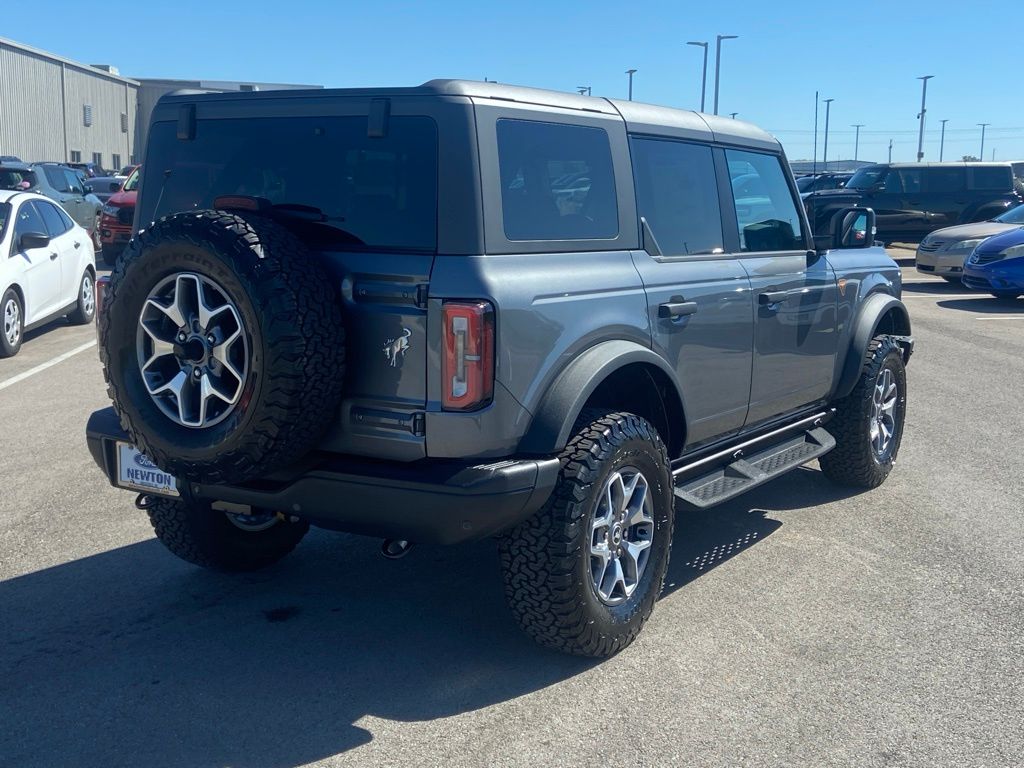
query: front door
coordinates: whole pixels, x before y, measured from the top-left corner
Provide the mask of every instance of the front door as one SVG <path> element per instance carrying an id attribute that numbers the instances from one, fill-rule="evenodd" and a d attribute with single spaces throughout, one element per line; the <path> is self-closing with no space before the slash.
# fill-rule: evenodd
<path id="1" fill-rule="evenodd" d="M 47 234 L 46 225 L 35 205 L 30 199 L 21 204 L 16 213 L 12 256 L 20 265 L 25 284 L 25 325 L 30 324 L 59 309 L 61 294 L 61 269 L 58 254 L 52 243 L 45 247 L 22 249 L 21 244 L 21 237 L 27 233 Z"/>
<path id="2" fill-rule="evenodd" d="M 724 151 L 732 183 L 739 247 L 737 256 L 751 283 L 754 314 L 754 349 L 749 411 L 745 423 L 751 427 L 826 399 L 831 388 L 836 350 L 836 321 L 837 301 L 834 273 L 824 257 L 809 250 L 795 195 L 778 155 L 734 150 Z M 740 196 L 741 190 L 757 186 L 757 204 Z M 755 176 L 759 183 L 751 186 L 750 177 Z"/>
<path id="3" fill-rule="evenodd" d="M 646 250 L 632 254 L 646 292 L 654 349 L 675 368 L 682 392 L 687 421 L 686 448 L 692 448 L 739 431 L 744 422 L 749 398 L 752 354 L 751 324 L 753 311 L 748 279 L 740 261 L 725 253 L 720 201 L 712 152 L 710 146 L 666 139 L 634 138 L 631 143 L 639 214 L 642 218 Z"/>

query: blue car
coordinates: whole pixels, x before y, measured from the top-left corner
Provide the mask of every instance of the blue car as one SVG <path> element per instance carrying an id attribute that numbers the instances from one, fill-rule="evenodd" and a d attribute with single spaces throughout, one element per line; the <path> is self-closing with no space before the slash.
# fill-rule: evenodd
<path id="1" fill-rule="evenodd" d="M 985 240 L 975 248 L 965 263 L 962 278 L 964 285 L 971 289 L 989 292 L 998 298 L 1016 298 L 1024 293 L 1024 228 L 1018 228 L 992 237 Z"/>

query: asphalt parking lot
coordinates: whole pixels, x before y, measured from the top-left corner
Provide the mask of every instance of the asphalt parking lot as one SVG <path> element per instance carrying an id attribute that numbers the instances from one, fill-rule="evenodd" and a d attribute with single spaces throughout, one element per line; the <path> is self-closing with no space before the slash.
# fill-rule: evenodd
<path id="1" fill-rule="evenodd" d="M 94 467 L 82 437 L 86 416 L 108 402 L 90 329 L 57 324 L 29 336 L 20 355 L 0 367 L 0 766 L 254 766 L 347 765 L 1019 766 L 1024 762 L 1024 502 L 1024 408 L 1024 300 L 1001 301 L 915 273 L 910 252 L 893 250 L 904 265 L 905 293 L 918 345 L 909 369 L 908 423 L 898 466 L 882 488 L 858 496 L 832 486 L 811 466 L 714 511 L 679 514 L 668 585 L 650 623 L 633 647 L 601 664 L 540 650 L 518 632 L 505 607 L 493 542 L 446 549 L 422 547 L 397 563 L 381 559 L 376 540 L 315 531 L 282 563 L 256 575 L 233 577 L 199 571 L 164 552 L 128 493 L 112 490 Z"/>

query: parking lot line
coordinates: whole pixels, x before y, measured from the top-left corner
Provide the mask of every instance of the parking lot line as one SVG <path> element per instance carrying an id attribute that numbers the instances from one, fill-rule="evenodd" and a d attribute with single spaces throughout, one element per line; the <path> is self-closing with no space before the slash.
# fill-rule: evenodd
<path id="1" fill-rule="evenodd" d="M 985 321 L 992 320 L 1024 320 L 1024 314 L 1019 315 L 1001 316 L 993 316 L 975 317 L 974 320 L 981 320 Z"/>
<path id="2" fill-rule="evenodd" d="M 49 368 L 62 362 L 83 351 L 95 346 L 97 341 L 94 339 L 77 347 L 54 358 L 8 379 L 0 381 L 0 390 L 3 390 Z"/>

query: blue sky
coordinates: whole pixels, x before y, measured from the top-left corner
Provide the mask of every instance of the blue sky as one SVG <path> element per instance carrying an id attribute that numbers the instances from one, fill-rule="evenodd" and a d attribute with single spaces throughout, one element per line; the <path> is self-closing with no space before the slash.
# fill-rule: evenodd
<path id="1" fill-rule="evenodd" d="M 930 74 L 924 159 L 938 160 L 940 119 L 947 118 L 945 159 L 980 152 L 980 122 L 988 122 L 984 159 L 1024 159 L 1024 101 L 1019 83 L 1024 2 L 876 2 L 872 0 L 797 2 L 603 2 L 580 0 L 493 3 L 446 0 L 431 2 L 320 0 L 280 2 L 102 0 L 87 9 L 80 0 L 42 2 L 5 3 L 0 22 L 2 36 L 88 63 L 112 63 L 128 76 L 280 81 L 336 86 L 411 85 L 439 76 L 485 79 L 564 90 L 588 84 L 596 95 L 626 97 L 626 69 L 635 68 L 634 99 L 678 107 L 697 108 L 700 97 L 701 49 L 684 45 L 689 40 L 711 40 L 707 110 L 711 111 L 715 34 L 740 35 L 723 43 L 720 113 L 734 112 L 778 135 L 792 159 L 811 158 L 815 92 L 832 99 L 829 158 L 853 156 L 854 124 L 861 122 L 860 159 L 885 160 L 892 139 L 894 161 L 915 159 L 921 86 L 916 77 Z"/>

